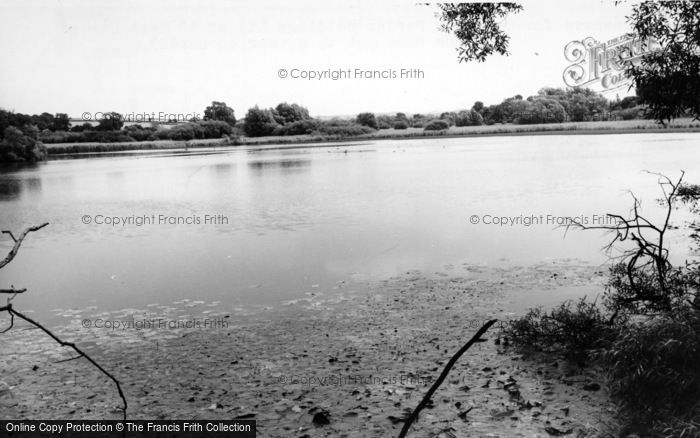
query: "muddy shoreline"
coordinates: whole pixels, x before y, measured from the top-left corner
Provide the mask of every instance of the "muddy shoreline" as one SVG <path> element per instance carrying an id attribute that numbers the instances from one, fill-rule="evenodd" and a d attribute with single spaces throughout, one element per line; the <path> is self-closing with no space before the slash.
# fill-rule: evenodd
<path id="1" fill-rule="evenodd" d="M 415 407 L 448 360 L 477 329 L 481 321 L 493 318 L 505 321 L 522 313 L 522 306 L 539 300 L 554 303 L 586 291 L 601 291 L 606 269 L 572 261 L 552 261 L 533 266 L 508 269 L 478 266 L 452 266 L 434 273 L 408 272 L 395 278 L 369 283 L 339 283 L 334 290 L 323 291 L 272 309 L 224 309 L 220 303 L 189 301 L 96 315 L 94 310 L 74 310 L 72 322 L 56 331 L 67 340 L 74 340 L 120 380 L 129 402 L 129 419 L 256 419 L 260 437 L 394 437 L 400 429 L 402 416 Z M 579 436 L 602 436 L 613 424 L 613 406 L 596 370 L 580 370 L 555 357 L 529 358 L 495 342 L 497 331 L 487 333 L 488 342 L 477 344 L 461 358 L 412 429 L 413 436 L 549 436 L 557 431 Z M 113 385 L 83 359 L 57 362 L 73 356 L 68 349 L 58 347 L 38 331 L 19 324 L 3 338 L 2 379 L 12 390 L 0 398 L 0 407 L 10 419 L 120 419 L 120 401 Z M 226 321 L 226 327 L 110 330 L 82 327 L 84 319 L 105 320 L 145 319 Z M 330 424 L 319 426 L 311 421 L 318 411 L 327 416 Z"/>

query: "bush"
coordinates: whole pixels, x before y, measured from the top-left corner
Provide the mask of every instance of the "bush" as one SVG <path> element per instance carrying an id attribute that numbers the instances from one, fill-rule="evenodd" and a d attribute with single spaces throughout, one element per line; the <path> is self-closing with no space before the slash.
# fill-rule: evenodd
<path id="1" fill-rule="evenodd" d="M 338 120 L 332 120 L 330 121 L 324 121 L 319 124 L 317 132 L 324 135 L 343 137 L 353 137 L 365 135 L 375 131 L 370 127 L 348 121 Z"/>
<path id="2" fill-rule="evenodd" d="M 409 128 L 408 123 L 404 121 L 398 121 L 394 124 L 393 128 L 397 130 L 404 130 Z"/>
<path id="3" fill-rule="evenodd" d="M 643 118 L 643 110 L 639 107 L 630 108 L 624 109 L 614 112 L 616 116 L 621 118 L 624 120 L 630 120 L 639 119 Z"/>
<path id="4" fill-rule="evenodd" d="M 273 130 L 273 135 L 287 136 L 296 135 L 307 135 L 312 133 L 318 129 L 319 123 L 315 120 L 310 119 L 304 120 L 297 121 L 276 127 L 274 131 Z"/>
<path id="5" fill-rule="evenodd" d="M 429 122 L 425 125 L 424 130 L 427 131 L 438 131 L 445 130 L 449 129 L 449 123 L 443 120 L 436 119 Z"/>
<path id="6" fill-rule="evenodd" d="M 700 398 L 700 320 L 697 315 L 687 315 L 687 318 L 675 319 L 664 317 L 626 325 L 614 342 L 602 355 L 612 382 L 611 391 L 623 400 L 627 407 L 638 412 L 644 416 L 662 411 L 677 413 L 684 408 L 695 405 Z"/>
<path id="7" fill-rule="evenodd" d="M 580 363 L 589 358 L 596 359 L 605 369 L 612 395 L 619 399 L 628 434 L 648 436 L 696 436 L 700 430 L 700 307 L 700 265 L 696 262 L 686 262 L 685 266 L 675 267 L 668 261 L 669 254 L 664 245 L 664 233 L 673 227 L 669 222 L 670 214 L 677 209 L 676 202 L 682 202 L 695 214 L 700 200 L 700 186 L 683 184 L 681 177 L 676 183 L 660 175 L 664 198 L 659 201 L 667 210 L 664 225 L 655 225 L 639 214 L 639 201 L 635 197 L 632 217 L 607 228 L 614 236 L 611 245 L 625 241 L 632 234 L 633 247 L 624 251 L 620 262 L 612 266 L 603 301 L 604 311 L 582 299 L 575 308 L 566 303 L 547 314 L 536 308 L 506 328 L 505 332 L 519 348 L 534 348 L 559 353 Z M 690 234 L 692 240 L 700 239 L 696 234 Z"/>
<path id="8" fill-rule="evenodd" d="M 559 352 L 565 357 L 582 364 L 597 350 L 608 345 L 611 341 L 614 330 L 607 322 L 605 315 L 599 306 L 583 298 L 575 304 L 568 300 L 549 312 L 544 312 L 541 308 L 531 309 L 525 316 L 512 322 L 504 331 L 504 335 L 518 344 L 540 350 Z"/>

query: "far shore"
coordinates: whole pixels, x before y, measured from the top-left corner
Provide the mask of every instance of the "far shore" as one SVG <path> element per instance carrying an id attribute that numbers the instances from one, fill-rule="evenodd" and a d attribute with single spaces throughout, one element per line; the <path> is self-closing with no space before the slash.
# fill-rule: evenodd
<path id="1" fill-rule="evenodd" d="M 146 150 L 184 150 L 228 146 L 297 146 L 311 144 L 323 145 L 362 141 L 476 137 L 540 135 L 592 135 L 646 133 L 700 133 L 700 122 L 689 118 L 675 120 L 666 128 L 651 120 L 607 121 L 575 122 L 529 125 L 504 124 L 460 127 L 455 127 L 442 131 L 425 131 L 421 128 L 409 128 L 404 130 L 388 129 L 380 130 L 370 134 L 353 137 L 323 136 L 313 135 L 256 137 L 241 137 L 233 141 L 226 139 L 214 139 L 183 141 L 166 140 L 120 143 L 72 143 L 46 144 L 49 155 L 54 156 L 90 153 L 107 153 Z"/>

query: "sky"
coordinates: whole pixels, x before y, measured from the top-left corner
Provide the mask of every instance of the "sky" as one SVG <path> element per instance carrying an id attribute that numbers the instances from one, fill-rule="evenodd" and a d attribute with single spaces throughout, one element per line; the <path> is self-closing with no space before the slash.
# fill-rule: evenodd
<path id="1" fill-rule="evenodd" d="M 477 99 L 491 105 L 515 94 L 533 95 L 542 87 L 563 87 L 562 71 L 570 64 L 564 57 L 565 44 L 591 36 L 602 42 L 629 32 L 630 2 L 615 6 L 613 0 L 533 0 L 521 2 L 525 10 L 506 19 L 501 26 L 510 36 L 510 56 L 494 55 L 482 63 L 458 63 L 456 37 L 440 31 L 437 6 L 405 1 L 254 1 L 172 0 L 162 1 L 44 0 L 0 0 L 0 107 L 22 113 L 64 112 L 73 117 L 104 111 L 131 113 L 201 114 L 211 100 L 225 101 L 240 119 L 251 106 L 270 107 L 282 102 L 297 103 L 308 108 L 312 116 L 354 115 L 362 111 L 422 113 L 458 110 L 471 107 Z M 298 78 L 306 71 L 351 70 L 351 77 L 335 80 Z M 394 72 L 396 78 L 354 78 L 356 69 Z M 412 78 L 400 78 L 401 69 L 421 71 Z"/>

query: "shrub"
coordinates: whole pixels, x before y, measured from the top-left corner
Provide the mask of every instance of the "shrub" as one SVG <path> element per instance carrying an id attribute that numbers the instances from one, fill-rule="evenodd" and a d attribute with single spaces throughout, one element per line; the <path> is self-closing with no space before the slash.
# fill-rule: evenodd
<path id="1" fill-rule="evenodd" d="M 297 121 L 276 127 L 274 131 L 273 130 L 273 135 L 287 136 L 296 135 L 307 135 L 312 133 L 318 129 L 319 124 L 316 120 L 308 119 L 304 120 Z"/>
<path id="2" fill-rule="evenodd" d="M 684 408 L 695 405 L 700 399 L 700 320 L 697 315 L 686 315 L 686 318 L 674 319 L 667 317 L 655 318 L 648 321 L 626 325 L 610 347 L 601 355 L 605 362 L 612 382 L 611 391 L 623 400 L 627 407 L 644 415 L 667 411 L 677 413 Z"/>
<path id="3" fill-rule="evenodd" d="M 550 311 L 545 313 L 541 308 L 532 309 L 523 317 L 514 321 L 504 329 L 504 335 L 518 344 L 540 350 L 560 352 L 565 357 L 582 364 L 589 358 L 594 351 L 606 346 L 611 342 L 614 329 L 608 324 L 604 313 L 596 303 L 588 301 L 584 298 L 575 303 L 567 301 Z"/>
<path id="4" fill-rule="evenodd" d="M 340 120 L 332 120 L 330 121 L 324 121 L 319 124 L 318 129 L 318 133 L 330 136 L 347 137 L 352 137 L 366 135 L 375 131 L 370 127 L 348 121 Z"/>
<path id="5" fill-rule="evenodd" d="M 617 111 L 614 114 L 624 120 L 631 120 L 638 119 L 642 118 L 643 112 L 639 107 L 631 107 L 633 108 L 628 108 Z"/>
<path id="6" fill-rule="evenodd" d="M 405 121 L 398 121 L 394 124 L 393 128 L 399 130 L 404 130 L 409 128 L 408 123 Z"/>
<path id="7" fill-rule="evenodd" d="M 425 125 L 424 130 L 427 131 L 438 131 L 445 130 L 449 129 L 449 123 L 443 120 L 436 119 L 429 122 Z"/>

